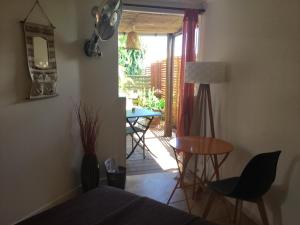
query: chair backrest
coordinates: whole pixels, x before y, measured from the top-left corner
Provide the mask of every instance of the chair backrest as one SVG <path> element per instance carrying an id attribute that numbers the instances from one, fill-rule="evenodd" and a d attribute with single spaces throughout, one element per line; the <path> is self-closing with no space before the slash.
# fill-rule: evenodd
<path id="1" fill-rule="evenodd" d="M 276 169 L 279 156 L 282 151 L 276 151 L 274 152 L 264 153 L 257 155 L 251 159 L 244 169 L 236 186 L 234 190 L 234 195 L 241 197 L 239 198 L 247 199 L 251 200 L 260 197 L 266 193 L 270 188 L 275 179 L 276 175 Z"/>

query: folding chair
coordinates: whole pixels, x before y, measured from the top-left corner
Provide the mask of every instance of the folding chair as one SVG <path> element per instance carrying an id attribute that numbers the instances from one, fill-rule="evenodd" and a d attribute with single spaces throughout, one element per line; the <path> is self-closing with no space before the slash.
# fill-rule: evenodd
<path id="1" fill-rule="evenodd" d="M 154 117 L 144 117 L 140 118 L 133 118 L 127 119 L 127 123 L 131 126 L 127 127 L 126 128 L 126 135 L 130 135 L 132 139 L 132 148 L 131 152 L 127 155 L 127 159 L 133 154 L 138 145 L 142 145 L 143 151 L 143 156 L 144 160 L 146 157 L 145 153 L 145 149 L 151 153 L 153 155 L 154 155 L 150 150 L 145 143 L 145 135 L 148 129 L 153 118 Z M 135 141 L 135 136 L 137 137 L 136 139 Z M 134 141 L 136 142 L 134 146 Z"/>

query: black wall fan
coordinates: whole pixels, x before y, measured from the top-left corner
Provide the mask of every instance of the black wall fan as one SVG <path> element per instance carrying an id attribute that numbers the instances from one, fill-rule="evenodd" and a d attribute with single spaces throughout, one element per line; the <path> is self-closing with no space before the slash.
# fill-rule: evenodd
<path id="1" fill-rule="evenodd" d="M 96 6 L 92 8 L 92 14 L 96 20 L 95 24 L 95 28 L 91 38 L 85 42 L 84 49 L 86 55 L 90 57 L 95 56 L 101 56 L 102 54 L 100 47 L 100 42 L 105 41 L 111 38 L 116 30 L 117 30 L 120 22 L 122 11 L 122 0 L 105 0 L 100 7 Z"/>

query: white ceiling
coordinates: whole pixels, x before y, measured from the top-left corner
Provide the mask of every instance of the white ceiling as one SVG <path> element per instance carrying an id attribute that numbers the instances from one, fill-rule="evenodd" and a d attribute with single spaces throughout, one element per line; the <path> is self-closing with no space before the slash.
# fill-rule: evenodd
<path id="1" fill-rule="evenodd" d="M 183 15 L 173 15 L 167 14 L 149 13 L 143 12 L 127 11 L 123 11 L 121 22 L 119 28 L 119 32 L 123 33 L 127 33 L 134 30 L 136 32 L 140 34 L 162 34 L 175 33 L 179 31 L 182 27 Z"/>
<path id="2" fill-rule="evenodd" d="M 202 4 L 206 1 L 204 0 L 123 0 L 124 3 L 137 4 L 153 5 L 164 6 L 174 7 L 183 8 L 202 8 L 203 6 Z"/>
<path id="3" fill-rule="evenodd" d="M 139 7 L 125 6 L 124 11 L 119 30 L 126 33 L 132 31 L 134 26 L 136 32 L 141 33 L 155 33 L 159 34 L 172 33 L 178 32 L 178 31 L 182 26 L 182 20 L 183 10 L 178 10 L 164 9 Z M 152 6 L 161 6 L 178 8 L 183 9 L 187 8 L 200 9 L 205 9 L 205 0 L 123 0 L 123 3 Z"/>

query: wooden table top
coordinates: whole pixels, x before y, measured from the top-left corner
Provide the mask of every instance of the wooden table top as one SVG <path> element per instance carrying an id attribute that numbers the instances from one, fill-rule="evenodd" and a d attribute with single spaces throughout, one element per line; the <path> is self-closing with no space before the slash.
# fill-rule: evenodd
<path id="1" fill-rule="evenodd" d="M 177 151 L 182 152 L 193 154 L 206 155 L 216 155 L 229 153 L 234 150 L 233 149 L 233 145 L 223 140 L 209 137 L 195 136 L 187 136 L 183 137 L 178 137 L 173 139 L 169 142 L 172 147 Z"/>

